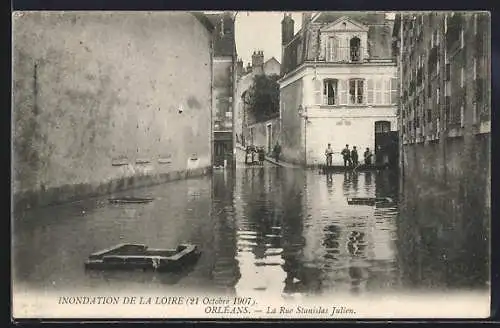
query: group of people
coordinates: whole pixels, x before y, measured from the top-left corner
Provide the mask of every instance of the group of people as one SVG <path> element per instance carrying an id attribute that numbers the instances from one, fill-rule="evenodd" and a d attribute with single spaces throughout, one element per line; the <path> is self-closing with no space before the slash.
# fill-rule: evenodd
<path id="1" fill-rule="evenodd" d="M 263 165 L 265 160 L 265 154 L 266 156 L 265 148 L 262 146 L 258 147 L 258 146 L 251 145 L 251 146 L 246 147 L 245 162 L 245 164 L 249 164 L 249 156 L 251 159 L 251 163 L 252 165 L 255 161 L 255 155 L 257 155 L 259 165 Z M 276 143 L 273 149 L 273 154 L 276 161 L 277 162 L 279 162 L 279 160 L 281 152 L 281 146 L 277 143 Z"/>
<path id="2" fill-rule="evenodd" d="M 352 150 L 349 149 L 349 145 L 347 143 L 346 146 L 342 151 L 341 154 L 343 158 L 344 163 L 344 167 L 358 167 L 360 164 L 358 158 L 358 153 L 355 145 Z M 326 166 L 332 166 L 332 161 L 334 152 L 332 148 L 330 143 L 325 151 L 326 161 Z M 368 147 L 367 147 L 364 153 L 364 165 L 372 165 L 372 159 L 373 155 Z"/>

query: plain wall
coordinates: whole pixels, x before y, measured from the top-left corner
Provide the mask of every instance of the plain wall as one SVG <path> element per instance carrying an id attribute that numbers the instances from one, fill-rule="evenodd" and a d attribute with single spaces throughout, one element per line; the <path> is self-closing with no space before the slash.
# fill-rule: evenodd
<path id="1" fill-rule="evenodd" d="M 22 12 L 13 15 L 13 188 L 17 201 L 26 200 L 30 203 L 49 203 L 89 194 L 106 192 L 144 184 L 148 180 L 134 178 L 146 176 L 180 177 L 209 167 L 211 158 L 211 34 L 193 15 L 186 13 L 161 12 L 147 13 L 110 12 Z M 181 106 L 184 112 L 177 112 Z"/>

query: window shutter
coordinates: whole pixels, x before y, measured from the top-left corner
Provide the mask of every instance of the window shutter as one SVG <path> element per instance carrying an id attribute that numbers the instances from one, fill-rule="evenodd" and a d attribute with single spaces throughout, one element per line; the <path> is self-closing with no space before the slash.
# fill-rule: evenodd
<path id="1" fill-rule="evenodd" d="M 398 89 L 399 91 L 398 84 L 398 79 L 396 78 L 391 78 L 391 104 L 397 104 L 398 102 Z"/>
<path id="2" fill-rule="evenodd" d="M 339 104 L 344 105 L 346 105 L 348 102 L 348 97 L 349 81 L 347 80 L 340 80 L 339 91 Z"/>
<path id="3" fill-rule="evenodd" d="M 367 84 L 367 104 L 373 104 L 374 102 L 374 88 L 373 81 L 374 80 L 370 79 L 365 80 L 367 81 L 366 86 Z"/>
<path id="4" fill-rule="evenodd" d="M 320 51 L 319 60 L 325 60 L 326 56 L 327 43 L 327 39 L 326 35 L 320 35 Z"/>
<path id="5" fill-rule="evenodd" d="M 378 79 L 375 79 L 375 92 L 374 103 L 377 104 L 381 104 L 382 102 L 382 81 L 380 78 L 376 78 Z"/>
<path id="6" fill-rule="evenodd" d="M 390 79 L 384 79 L 384 99 L 383 103 L 385 104 L 389 104 L 391 103 L 391 99 L 390 98 L 391 92 Z"/>
<path id="7" fill-rule="evenodd" d="M 324 40 L 324 49 L 323 47 L 325 57 L 325 61 L 330 61 L 331 53 L 331 47 L 332 39 L 328 37 L 325 37 Z"/>
<path id="8" fill-rule="evenodd" d="M 314 82 L 314 86 L 315 104 L 317 105 L 321 105 L 322 101 L 322 81 L 318 79 L 317 79 L 312 82 Z"/>
<path id="9" fill-rule="evenodd" d="M 334 61 L 338 61 L 340 47 L 339 49 L 339 41 L 337 38 L 333 38 L 332 41 L 332 56 L 331 60 Z"/>

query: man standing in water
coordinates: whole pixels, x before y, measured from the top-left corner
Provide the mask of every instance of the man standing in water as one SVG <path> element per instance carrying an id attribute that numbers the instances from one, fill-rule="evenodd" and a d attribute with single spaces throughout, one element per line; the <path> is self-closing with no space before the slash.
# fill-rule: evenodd
<path id="1" fill-rule="evenodd" d="M 342 151 L 341 153 L 343 157 L 344 163 L 344 167 L 350 166 L 351 164 L 351 160 L 350 156 L 351 154 L 349 149 L 349 145 L 347 143 L 346 146 Z"/>
<path id="2" fill-rule="evenodd" d="M 328 145 L 325 151 L 326 161 L 326 166 L 328 167 L 332 166 L 332 160 L 333 150 L 330 143 L 328 143 Z"/>

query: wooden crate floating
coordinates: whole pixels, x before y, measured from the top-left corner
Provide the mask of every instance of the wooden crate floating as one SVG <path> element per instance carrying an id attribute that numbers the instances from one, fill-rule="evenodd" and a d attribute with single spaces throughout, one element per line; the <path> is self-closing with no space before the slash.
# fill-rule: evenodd
<path id="1" fill-rule="evenodd" d="M 179 271 L 196 262 L 201 254 L 196 245 L 188 244 L 180 244 L 174 249 L 154 249 L 142 244 L 120 244 L 110 248 L 96 252 L 90 255 L 88 259 L 85 263 L 85 268 L 91 270 L 135 270 L 140 269 L 146 271 Z"/>

